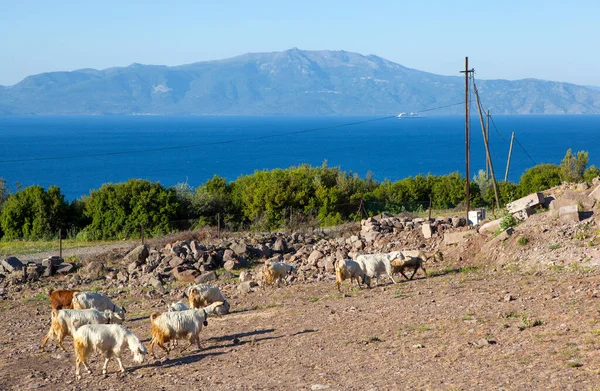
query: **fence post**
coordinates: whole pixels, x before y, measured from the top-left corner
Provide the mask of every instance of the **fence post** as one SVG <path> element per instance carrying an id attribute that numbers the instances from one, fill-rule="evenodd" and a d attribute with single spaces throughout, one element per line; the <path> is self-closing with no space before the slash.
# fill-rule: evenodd
<path id="1" fill-rule="evenodd" d="M 144 245 L 144 224 L 141 224 L 141 244 Z"/>
<path id="2" fill-rule="evenodd" d="M 217 226 L 217 238 L 220 238 L 220 213 L 218 213 L 217 216 L 218 223 Z"/>
<path id="3" fill-rule="evenodd" d="M 62 229 L 59 229 L 59 257 L 62 258 Z"/>

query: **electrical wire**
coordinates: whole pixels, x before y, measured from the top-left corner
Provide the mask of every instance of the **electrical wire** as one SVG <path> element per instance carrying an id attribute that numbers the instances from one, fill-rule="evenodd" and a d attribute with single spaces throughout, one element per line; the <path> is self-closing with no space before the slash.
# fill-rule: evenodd
<path id="1" fill-rule="evenodd" d="M 398 117 L 395 115 L 383 117 L 330 126 L 307 129 L 296 131 L 286 132 L 267 135 L 234 139 L 198 144 L 194 144 L 166 147 L 141 149 L 137 150 L 130 150 L 89 154 L 70 155 L 50 157 L 41 157 L 18 159 L 14 159 L 0 160 L 0 163 L 7 163 L 28 162 L 43 161 L 73 159 L 92 157 L 101 157 L 139 153 L 167 151 L 200 147 L 229 144 L 241 142 L 253 141 L 284 136 L 294 135 L 353 126 L 385 120 Z M 462 104 L 463 102 L 426 109 L 421 111 L 417 111 L 416 113 L 428 112 Z"/>

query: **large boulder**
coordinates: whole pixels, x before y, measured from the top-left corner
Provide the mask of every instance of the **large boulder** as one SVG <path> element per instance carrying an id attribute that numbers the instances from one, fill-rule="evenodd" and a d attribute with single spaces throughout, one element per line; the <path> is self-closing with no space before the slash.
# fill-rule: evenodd
<path id="1" fill-rule="evenodd" d="M 487 235 L 491 235 L 500 230 L 500 226 L 501 224 L 502 218 L 500 218 L 495 220 L 487 222 L 480 226 L 478 230 L 479 234 Z"/>
<path id="2" fill-rule="evenodd" d="M 283 237 L 279 236 L 280 237 L 277 237 L 271 249 L 275 252 L 279 252 L 284 253 L 288 251 L 288 248 L 286 240 Z"/>
<path id="3" fill-rule="evenodd" d="M 427 223 L 425 223 L 420 227 L 422 228 L 422 232 L 425 239 L 430 239 L 432 236 L 432 229 L 431 224 Z"/>
<path id="4" fill-rule="evenodd" d="M 250 256 L 252 251 L 252 250 L 249 246 L 242 242 L 243 243 L 233 243 L 230 248 L 237 256 L 246 258 Z"/>
<path id="5" fill-rule="evenodd" d="M 177 280 L 188 283 L 194 282 L 196 279 L 200 274 L 201 273 L 194 269 L 184 269 L 184 268 L 180 266 L 173 269 L 172 272 L 173 275 Z"/>
<path id="6" fill-rule="evenodd" d="M 589 197 L 597 201 L 600 201 L 600 185 L 598 185 L 589 195 Z"/>
<path id="7" fill-rule="evenodd" d="M 562 223 L 563 222 L 579 222 L 580 218 L 579 214 L 578 207 L 577 205 L 567 205 L 569 206 L 564 206 L 559 209 L 559 217 Z"/>
<path id="8" fill-rule="evenodd" d="M 91 280 L 103 278 L 107 274 L 107 270 L 105 268 L 103 263 L 97 260 L 90 260 L 86 261 L 83 268 L 79 270 L 80 276 L 87 279 L 93 279 Z"/>
<path id="9" fill-rule="evenodd" d="M 23 270 L 24 270 L 24 277 L 25 277 L 27 281 L 37 281 L 40 277 L 42 274 L 42 266 L 34 262 L 29 262 Z"/>
<path id="10" fill-rule="evenodd" d="M 596 202 L 596 199 L 592 197 L 589 197 L 583 194 L 573 190 L 567 188 L 564 192 L 561 198 L 565 200 L 570 200 L 577 204 L 581 204 L 582 207 L 586 210 L 591 210 L 594 206 Z"/>
<path id="11" fill-rule="evenodd" d="M 215 271 L 210 271 L 200 275 L 195 278 L 194 282 L 199 284 L 204 283 L 208 283 L 208 282 L 217 280 L 217 276 Z"/>
<path id="12" fill-rule="evenodd" d="M 57 267 L 56 272 L 58 274 L 67 274 L 75 271 L 76 268 L 74 264 L 69 262 L 65 262 L 67 263 L 63 263 Z"/>
<path id="13" fill-rule="evenodd" d="M 24 265 L 18 258 L 14 257 L 8 257 L 6 258 L 1 260 L 0 263 L 5 271 L 9 273 L 15 272 L 23 269 Z"/>
<path id="14" fill-rule="evenodd" d="M 448 245 L 457 244 L 463 242 L 466 236 L 471 234 L 471 232 L 467 231 L 462 231 L 460 232 L 451 232 L 453 233 L 448 232 L 444 233 L 444 244 Z"/>
<path id="15" fill-rule="evenodd" d="M 533 193 L 507 204 L 506 207 L 509 213 L 513 214 L 533 208 L 540 205 L 544 205 L 544 197 L 542 193 L 538 192 L 539 193 Z"/>
<path id="16" fill-rule="evenodd" d="M 562 198 L 560 199 L 556 199 L 550 202 L 549 207 L 550 211 L 553 216 L 559 216 L 559 212 L 563 207 L 567 207 L 568 206 L 578 208 L 578 205 L 576 201 L 570 199 L 566 199 Z"/>
<path id="17" fill-rule="evenodd" d="M 169 266 L 173 268 L 177 268 L 179 266 L 183 265 L 185 262 L 185 260 L 178 256 L 173 256 L 169 262 Z"/>
<path id="18" fill-rule="evenodd" d="M 324 255 L 323 253 L 317 250 L 314 250 L 309 256 L 307 261 L 309 265 L 316 267 L 317 266 L 319 261 Z"/>
<path id="19" fill-rule="evenodd" d="M 148 247 L 144 244 L 137 247 L 132 250 L 126 255 L 124 259 L 126 263 L 130 263 L 135 262 L 139 264 L 141 264 L 145 262 L 149 255 L 149 251 Z"/>

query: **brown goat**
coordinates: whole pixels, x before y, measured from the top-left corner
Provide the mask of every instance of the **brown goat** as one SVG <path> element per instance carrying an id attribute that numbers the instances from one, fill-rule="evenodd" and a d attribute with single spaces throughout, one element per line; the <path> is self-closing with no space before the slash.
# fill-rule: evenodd
<path id="1" fill-rule="evenodd" d="M 51 304 L 53 310 L 68 309 L 73 309 L 73 305 L 72 300 L 74 295 L 80 292 L 79 290 L 59 290 L 55 291 L 51 288 L 49 291 L 49 297 Z"/>
<path id="2" fill-rule="evenodd" d="M 395 259 L 391 262 L 392 268 L 392 275 L 399 272 L 404 277 L 408 280 L 412 280 L 412 279 L 420 267 L 423 271 L 427 279 L 427 272 L 424 266 L 424 259 L 418 257 L 414 257 L 409 256 Z M 404 271 L 406 268 L 414 270 L 410 278 L 405 275 Z"/>

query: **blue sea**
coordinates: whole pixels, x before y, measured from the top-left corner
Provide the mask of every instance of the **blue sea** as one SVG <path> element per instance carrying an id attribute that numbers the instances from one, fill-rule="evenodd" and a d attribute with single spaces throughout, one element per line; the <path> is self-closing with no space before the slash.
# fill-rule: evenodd
<path id="1" fill-rule="evenodd" d="M 465 175 L 465 133 L 464 116 L 378 119 L 374 117 L 202 117 L 126 116 L 46 117 L 33 116 L 28 117 L 0 117 L 0 176 L 14 192 L 18 182 L 23 186 L 40 185 L 46 188 L 52 185 L 58 185 L 68 200 L 78 199 L 107 182 L 118 183 L 133 178 L 143 178 L 169 186 L 184 182 L 196 188 L 217 173 L 229 181 L 258 170 L 289 167 L 307 163 L 317 167 L 324 162 L 364 177 L 370 170 L 376 180 L 397 180 L 410 176 L 429 173 L 439 175 L 457 171 Z M 503 180 L 512 131 L 516 136 L 508 179 L 517 183 L 524 170 L 540 163 L 560 163 L 567 149 L 589 151 L 590 163 L 600 167 L 600 116 L 495 116 L 490 132 L 490 146 L 497 179 Z M 471 176 L 485 167 L 485 154 L 478 117 L 473 117 L 471 123 Z"/>

